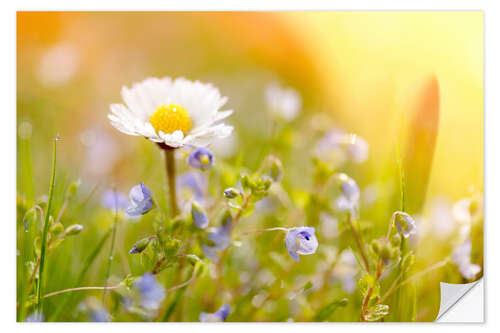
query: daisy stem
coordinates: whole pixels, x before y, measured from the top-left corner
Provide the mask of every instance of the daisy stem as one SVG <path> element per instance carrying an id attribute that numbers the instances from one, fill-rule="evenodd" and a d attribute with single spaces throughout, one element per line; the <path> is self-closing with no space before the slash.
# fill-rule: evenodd
<path id="1" fill-rule="evenodd" d="M 175 149 L 165 149 L 165 158 L 167 178 L 169 191 L 170 207 L 171 213 L 173 218 L 179 214 L 176 197 L 176 193 L 175 170 Z"/>
<path id="2" fill-rule="evenodd" d="M 59 138 L 55 137 L 53 144 L 53 148 L 52 165 L 51 175 L 47 205 L 47 210 L 45 215 L 45 219 L 43 228 L 41 248 L 40 255 L 40 261 L 39 276 L 37 290 L 37 310 L 40 315 L 42 312 L 42 304 L 41 300 L 43 283 L 43 276 L 45 264 L 45 259 L 47 244 L 47 237 L 49 224 L 49 220 L 53 198 L 55 178 L 56 158 L 56 145 Z"/>

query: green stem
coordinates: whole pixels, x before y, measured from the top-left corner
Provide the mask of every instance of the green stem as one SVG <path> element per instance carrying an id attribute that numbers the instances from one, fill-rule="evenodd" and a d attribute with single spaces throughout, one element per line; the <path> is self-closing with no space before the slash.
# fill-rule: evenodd
<path id="1" fill-rule="evenodd" d="M 165 149 L 165 158 L 167 177 L 169 192 L 170 205 L 171 215 L 173 217 L 177 216 L 179 212 L 177 204 L 176 195 L 175 169 L 175 149 Z"/>
<path id="2" fill-rule="evenodd" d="M 41 298 L 43 285 L 43 276 L 45 265 L 45 259 L 47 243 L 47 238 L 49 223 L 49 219 L 52 205 L 54 188 L 55 179 L 56 161 L 56 145 L 60 138 L 56 137 L 53 142 L 53 146 L 52 167 L 47 206 L 47 210 L 45 216 L 44 226 L 43 228 L 41 248 L 40 261 L 39 275 L 37 291 L 37 310 L 40 315 L 42 312 L 42 302 Z"/>
<path id="3" fill-rule="evenodd" d="M 46 298 L 54 296 L 61 294 L 75 291 L 92 290 L 111 290 L 119 288 L 122 285 L 120 284 L 113 286 L 106 287 L 108 286 L 100 287 L 101 286 L 93 287 L 79 287 L 66 289 L 57 291 L 44 295 L 43 298 Z"/>
<path id="4" fill-rule="evenodd" d="M 348 222 L 351 228 L 351 230 L 358 246 L 359 250 L 365 266 L 366 270 L 369 274 L 370 268 L 369 264 L 364 248 L 362 244 L 361 239 L 354 226 L 353 222 L 352 221 L 351 214 L 349 211 L 348 216 Z"/>
<path id="5" fill-rule="evenodd" d="M 113 255 L 116 237 L 116 233 L 118 218 L 118 211 L 116 193 L 115 194 L 115 210 L 114 221 L 112 229 L 112 237 L 110 250 L 108 258 L 108 262 L 105 275 L 105 282 L 103 294 L 103 303 L 105 302 L 106 290 L 108 280 L 110 272 L 111 264 L 113 259 Z"/>

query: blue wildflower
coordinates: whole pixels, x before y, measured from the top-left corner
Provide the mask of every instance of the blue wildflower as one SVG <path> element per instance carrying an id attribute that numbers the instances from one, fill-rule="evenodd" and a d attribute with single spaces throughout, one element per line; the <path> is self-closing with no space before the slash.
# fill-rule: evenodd
<path id="1" fill-rule="evenodd" d="M 126 209 L 128 205 L 128 201 L 126 196 L 120 192 L 119 192 L 115 190 L 107 190 L 102 197 L 101 202 L 102 206 L 114 211 L 117 210 L 121 210 Z"/>
<path id="2" fill-rule="evenodd" d="M 309 255 L 315 253 L 318 246 L 318 241 L 315 235 L 315 228 L 311 227 L 298 227 L 289 230 L 286 236 L 285 241 L 286 247 L 288 252 L 293 259 L 297 262 L 299 262 L 299 254 L 304 255 Z"/>
<path id="3" fill-rule="evenodd" d="M 38 312 L 35 312 L 26 317 L 25 322 L 43 322 L 44 320 L 44 316 Z"/>
<path id="4" fill-rule="evenodd" d="M 177 188 L 181 191 L 186 191 L 184 190 L 190 191 L 194 198 L 194 199 L 198 201 L 203 200 L 203 198 L 207 184 L 206 177 L 200 172 L 193 171 L 191 172 L 187 172 L 183 174 L 177 178 Z"/>
<path id="5" fill-rule="evenodd" d="M 356 182 L 346 174 L 342 173 L 337 175 L 337 176 L 340 181 L 340 195 L 336 201 L 336 206 L 339 211 L 349 211 L 354 214 L 359 205 L 360 191 L 358 186 Z"/>
<path id="6" fill-rule="evenodd" d="M 134 287 L 139 291 L 141 298 L 141 306 L 146 309 L 151 310 L 155 310 L 159 308 L 160 304 L 166 296 L 166 292 L 162 285 L 158 283 L 154 275 L 150 273 L 145 273 L 138 281 L 134 283 Z"/>
<path id="7" fill-rule="evenodd" d="M 211 151 L 206 148 L 200 147 L 195 149 L 188 155 L 187 159 L 187 163 L 192 167 L 204 170 L 207 170 L 211 168 L 214 162 L 214 157 Z"/>
<path id="8" fill-rule="evenodd" d="M 369 150 L 369 144 L 362 138 L 355 134 L 349 134 L 339 129 L 335 129 L 327 132 L 317 143 L 315 150 L 315 155 L 321 159 L 337 161 L 339 163 L 343 163 L 348 158 L 349 158 L 356 163 L 362 163 L 368 158 Z"/>
<path id="9" fill-rule="evenodd" d="M 194 223 L 198 228 L 203 229 L 207 227 L 209 222 L 208 220 L 208 216 L 204 209 L 197 203 L 193 201 L 191 205 L 191 215 Z"/>
<path id="10" fill-rule="evenodd" d="M 204 174 L 199 171 L 191 171 L 183 174 L 178 177 L 176 181 L 177 192 L 177 196 L 179 200 L 179 204 L 182 210 L 189 213 L 190 207 L 190 203 L 194 200 L 202 206 L 204 206 L 206 201 L 205 196 L 207 189 L 207 181 Z"/>
<path id="11" fill-rule="evenodd" d="M 129 193 L 129 197 L 131 202 L 131 205 L 127 207 L 126 211 L 128 215 L 132 216 L 136 216 L 143 215 L 153 208 L 152 193 L 150 189 L 142 182 L 131 189 Z"/>
<path id="12" fill-rule="evenodd" d="M 223 321 L 227 318 L 230 313 L 230 306 L 226 304 L 222 305 L 217 311 L 211 314 L 212 313 L 207 313 L 203 312 L 200 314 L 199 319 L 202 322 L 219 322 Z"/>
<path id="13" fill-rule="evenodd" d="M 136 242 L 133 247 L 129 252 L 129 254 L 134 254 L 143 252 L 145 250 L 152 238 L 153 237 L 146 237 L 148 238 L 144 238 Z"/>
<path id="14" fill-rule="evenodd" d="M 218 257 L 217 252 L 221 252 L 228 248 L 231 243 L 232 217 L 229 211 L 226 211 L 221 226 L 208 234 L 208 239 L 214 243 L 213 247 L 202 243 L 202 250 L 205 256 L 214 261 L 217 262 L 219 258 Z"/>
<path id="15" fill-rule="evenodd" d="M 408 214 L 400 211 L 396 211 L 393 215 L 392 219 L 396 222 L 395 223 L 399 233 L 402 233 L 405 238 L 407 238 L 411 235 L 416 233 L 416 224 L 414 219 Z"/>
<path id="16" fill-rule="evenodd" d="M 108 322 L 109 320 L 109 314 L 106 308 L 102 307 L 101 308 L 93 310 L 90 313 L 90 320 L 93 322 Z"/>

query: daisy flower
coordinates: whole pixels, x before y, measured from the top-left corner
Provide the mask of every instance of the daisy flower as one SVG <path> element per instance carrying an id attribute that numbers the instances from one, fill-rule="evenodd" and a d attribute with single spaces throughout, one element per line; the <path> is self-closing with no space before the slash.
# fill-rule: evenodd
<path id="1" fill-rule="evenodd" d="M 220 109 L 227 101 L 213 85 L 202 83 L 198 81 L 193 82 L 183 78 L 172 79 L 166 76 L 165 78 L 148 78 L 141 82 L 133 84 L 131 88 L 123 87 L 121 93 L 125 104 L 112 104 L 110 108 L 111 112 L 108 116 L 113 127 L 128 135 L 143 136 L 165 148 L 176 148 L 188 145 L 199 147 L 207 146 L 214 140 L 229 137 L 234 127 L 219 122 L 231 114 L 232 110 L 220 111 Z"/>

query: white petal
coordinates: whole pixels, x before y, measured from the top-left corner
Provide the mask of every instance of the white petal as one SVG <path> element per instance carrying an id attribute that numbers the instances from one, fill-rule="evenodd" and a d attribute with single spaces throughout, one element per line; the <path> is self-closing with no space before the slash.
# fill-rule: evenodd
<path id="1" fill-rule="evenodd" d="M 122 87 L 121 95 L 126 104 L 135 115 L 143 120 L 145 120 L 160 106 L 167 103 L 168 93 L 171 88 L 171 81 L 168 77 L 161 79 L 150 77 L 138 83 L 133 84 L 132 88 Z"/>
<path id="2" fill-rule="evenodd" d="M 165 144 L 171 147 L 177 148 L 183 146 L 184 144 L 183 140 L 184 138 L 183 132 L 179 130 L 178 130 L 171 133 L 173 134 L 163 133 L 161 130 L 159 134 L 163 140 Z"/>
<path id="3" fill-rule="evenodd" d="M 202 147 L 206 146 L 212 142 L 217 139 L 223 139 L 227 137 L 232 134 L 233 127 L 223 124 L 220 124 L 213 126 L 197 132 L 189 134 L 186 138 L 184 143 L 189 144 L 196 146 L 202 146 Z"/>

